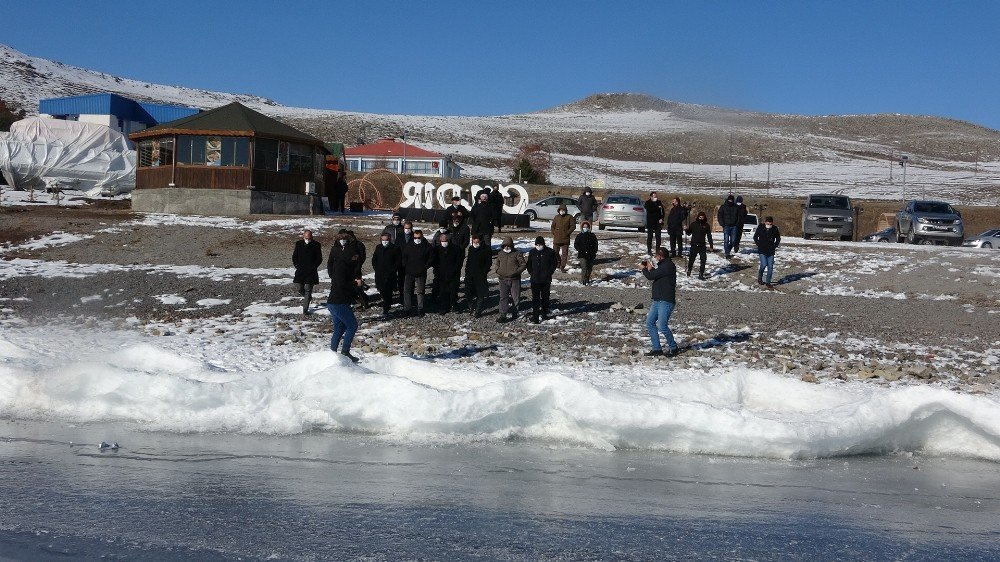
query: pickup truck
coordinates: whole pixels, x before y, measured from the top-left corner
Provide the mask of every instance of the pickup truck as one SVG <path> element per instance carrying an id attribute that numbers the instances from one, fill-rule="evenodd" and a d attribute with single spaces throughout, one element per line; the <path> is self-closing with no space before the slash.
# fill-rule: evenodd
<path id="1" fill-rule="evenodd" d="M 915 200 L 908 203 L 896 216 L 896 230 L 897 242 L 906 241 L 912 244 L 942 242 L 955 246 L 961 245 L 964 237 L 964 226 L 961 214 L 948 203 L 937 201 Z"/>

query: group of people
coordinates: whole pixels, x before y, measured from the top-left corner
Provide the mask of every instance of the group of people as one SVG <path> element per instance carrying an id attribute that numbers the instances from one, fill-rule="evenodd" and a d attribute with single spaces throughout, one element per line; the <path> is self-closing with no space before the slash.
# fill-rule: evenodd
<path id="1" fill-rule="evenodd" d="M 395 213 L 380 235 L 371 257 L 376 289 L 381 299 L 382 319 L 389 320 L 393 304 L 402 301 L 402 315 L 424 316 L 428 299 L 442 315 L 464 308 L 476 318 L 482 316 L 489 291 L 489 271 L 495 272 L 499 290 L 499 323 L 518 319 L 522 275 L 527 271 L 531 293 L 531 322 L 538 323 L 551 317 L 551 285 L 556 270 L 567 271 L 570 243 L 577 252 L 581 270 L 580 283 L 589 284 L 600 244 L 590 225 L 596 202 L 585 206 L 590 214 L 581 213 L 580 232 L 573 238 L 578 223 L 563 204 L 551 224 L 552 246 L 547 246 L 545 238 L 539 235 L 526 255 L 517 249 L 511 236 L 504 237 L 495 256 L 491 244 L 492 235 L 501 229 L 501 217 L 493 198 L 502 196 L 484 190 L 470 210 L 455 196 L 438 228 L 429 238 Z M 651 355 L 677 354 L 677 347 L 667 323 L 675 305 L 676 269 L 671 258 L 683 256 L 683 234 L 691 236 L 687 272 L 690 277 L 696 257 L 700 257 L 700 279 L 705 279 L 706 247 L 714 251 L 711 227 L 703 211 L 685 228 L 690 207 L 674 197 L 668 212 L 653 193 L 646 203 L 647 220 L 651 221 L 647 242 L 653 261 L 642 262 L 642 274 L 653 283 L 653 302 L 647 320 L 652 346 Z M 342 228 L 336 236 L 326 264 L 332 287 L 327 302 L 333 324 L 331 347 L 357 362 L 349 350 L 359 324 L 353 310 L 354 303 L 368 304 L 361 269 L 367 258 L 366 246 L 351 231 Z M 319 281 L 317 271 L 323 260 L 322 247 L 306 229 L 293 248 L 294 282 L 303 300 L 303 314 L 309 314 L 313 288 Z M 769 216 L 753 235 L 761 257 L 758 282 L 771 287 L 775 250 L 780 242 L 780 233 Z M 659 232 L 665 221 L 670 239 L 670 250 L 660 245 Z M 723 226 L 723 208 L 736 201 L 730 196 L 719 210 L 719 221 Z M 658 331 L 664 334 L 668 348 L 665 353 L 660 345 Z M 433 287 L 427 296 L 428 273 L 433 271 Z M 727 250 L 727 257 L 734 246 L 738 250 L 738 238 Z M 464 283 L 464 302 L 459 298 Z"/>

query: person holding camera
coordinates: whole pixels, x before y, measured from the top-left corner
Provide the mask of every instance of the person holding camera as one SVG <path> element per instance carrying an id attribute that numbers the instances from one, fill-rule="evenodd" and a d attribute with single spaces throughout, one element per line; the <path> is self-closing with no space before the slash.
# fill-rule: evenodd
<path id="1" fill-rule="evenodd" d="M 672 201 L 671 208 L 667 217 L 667 228 L 670 246 L 670 257 L 679 257 L 682 255 L 683 247 L 684 224 L 688 217 L 690 205 L 682 205 L 679 198 L 675 197 Z"/>
<path id="2" fill-rule="evenodd" d="M 664 247 L 658 247 L 655 254 L 656 264 L 644 260 L 641 265 L 644 277 L 652 282 L 652 301 L 646 321 L 647 328 L 651 342 L 651 350 L 644 355 L 652 357 L 665 355 L 671 357 L 678 355 L 678 346 L 668 325 L 669 319 L 675 307 L 676 297 L 676 267 L 668 257 L 668 252 Z M 664 353 L 659 336 L 659 332 L 663 333 L 669 350 Z"/>

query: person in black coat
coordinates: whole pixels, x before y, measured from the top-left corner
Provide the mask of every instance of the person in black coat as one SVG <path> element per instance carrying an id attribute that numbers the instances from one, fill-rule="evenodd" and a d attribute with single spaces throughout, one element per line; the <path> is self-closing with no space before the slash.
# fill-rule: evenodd
<path id="1" fill-rule="evenodd" d="M 670 210 L 667 216 L 666 222 L 669 239 L 671 257 L 681 257 L 683 250 L 683 242 L 684 224 L 688 217 L 689 212 L 689 208 L 681 204 L 680 198 L 675 197 L 672 201 Z"/>
<path id="2" fill-rule="evenodd" d="M 582 221 L 593 222 L 595 212 L 598 206 L 598 202 L 590 187 L 584 189 L 583 194 L 578 198 L 577 206 L 580 212 Z"/>
<path id="3" fill-rule="evenodd" d="M 502 218 L 504 202 L 504 198 L 500 191 L 500 186 L 495 186 L 489 194 L 489 202 L 493 211 L 493 223 L 495 226 L 497 232 L 502 232 Z"/>
<path id="4" fill-rule="evenodd" d="M 464 253 L 465 249 L 469 246 L 471 238 L 471 231 L 468 225 L 458 220 L 457 217 L 453 217 L 448 229 L 450 235 L 449 238 L 453 244 L 457 246 Z"/>
<path id="5" fill-rule="evenodd" d="M 435 283 L 435 289 L 437 289 L 439 307 L 441 314 L 446 314 L 456 308 L 464 258 L 464 251 L 448 239 L 448 234 L 441 234 L 439 244 L 435 249 L 434 265 Z"/>
<path id="6" fill-rule="evenodd" d="M 394 213 L 389 224 L 384 227 L 382 233 L 389 235 L 389 239 L 392 244 L 402 247 L 404 240 L 404 226 L 399 215 Z"/>
<path id="7" fill-rule="evenodd" d="M 733 246 L 736 242 L 736 235 L 737 231 L 742 229 L 742 225 L 739 221 L 739 209 L 735 203 L 733 195 L 729 195 L 721 206 L 717 212 L 717 220 L 720 226 L 723 230 L 723 247 L 726 259 L 730 259 Z"/>
<path id="8" fill-rule="evenodd" d="M 550 319 L 549 313 L 550 309 L 550 297 L 552 278 L 559 264 L 559 257 L 552 248 L 545 245 L 545 239 L 540 236 L 536 238 L 534 248 L 529 251 L 527 262 L 527 270 L 530 276 L 530 283 L 532 294 L 532 311 L 531 322 L 539 324 L 539 314 L 544 321 Z"/>
<path id="9" fill-rule="evenodd" d="M 659 201 L 656 192 L 651 192 L 649 198 L 644 204 L 646 215 L 647 245 L 647 251 L 649 255 L 653 255 L 654 250 L 660 247 L 661 243 L 661 230 L 663 227 L 665 216 L 664 205 Z M 655 246 L 652 244 L 655 237 Z"/>
<path id="10" fill-rule="evenodd" d="M 651 351 L 645 354 L 649 356 L 664 356 L 659 337 L 659 332 L 663 333 L 666 339 L 669 350 L 666 355 L 675 356 L 678 352 L 678 346 L 668 325 L 669 319 L 675 307 L 676 299 L 676 267 L 668 257 L 666 248 L 658 248 L 655 257 L 655 265 L 649 261 L 642 262 L 642 272 L 645 278 L 652 281 L 652 300 L 646 321 L 647 329 L 651 342 Z"/>
<path id="11" fill-rule="evenodd" d="M 489 202 L 489 193 L 483 191 L 478 194 L 479 199 L 470 211 L 470 225 L 472 234 L 479 234 L 486 245 L 491 247 L 491 241 L 494 231 L 494 219 L 493 210 Z"/>
<path id="12" fill-rule="evenodd" d="M 327 306 L 330 313 L 333 330 L 330 346 L 334 352 L 342 345 L 341 353 L 356 363 L 359 359 L 350 353 L 351 345 L 357 330 L 358 324 L 352 305 L 356 297 L 356 290 L 361 284 L 361 279 L 355 275 L 358 258 L 354 248 L 339 244 L 339 240 L 346 240 L 346 236 L 338 234 L 338 241 L 335 247 L 340 246 L 341 250 L 337 252 L 331 251 L 327 267 L 331 282 L 331 289 L 327 302 Z"/>
<path id="13" fill-rule="evenodd" d="M 714 242 L 712 237 L 711 226 L 708 224 L 706 212 L 699 212 L 694 223 L 690 225 L 687 231 L 688 235 L 691 236 L 691 246 L 689 252 L 689 256 L 687 270 L 687 276 L 691 275 L 692 270 L 696 256 L 700 256 L 700 270 L 699 279 L 706 280 L 705 267 L 707 255 L 706 252 L 706 244 L 714 253 Z"/>
<path id="14" fill-rule="evenodd" d="M 459 222 L 465 225 L 469 217 L 470 210 L 468 208 L 461 204 L 461 197 L 457 196 L 453 196 L 451 205 L 445 208 L 445 212 L 443 217 L 439 224 L 440 227 L 449 227 L 456 215 L 459 217 Z"/>
<path id="15" fill-rule="evenodd" d="M 577 235 L 574 241 L 574 247 L 577 252 L 581 268 L 581 284 L 585 285 L 589 284 L 595 259 L 598 251 L 598 240 L 596 236 L 592 231 L 590 222 L 584 221 L 582 224 L 581 233 Z"/>
<path id="16" fill-rule="evenodd" d="M 358 240 L 352 231 L 345 229 L 341 229 L 338 233 L 338 242 L 331 251 L 331 255 L 336 257 L 343 253 L 347 252 L 353 255 L 352 263 L 354 264 L 356 277 L 362 279 L 362 272 L 363 264 L 367 257 L 367 251 L 363 243 Z M 356 300 L 360 300 L 363 307 L 367 308 L 368 304 L 367 296 L 363 284 L 356 290 Z"/>
<path id="17" fill-rule="evenodd" d="M 745 223 L 749 213 L 742 196 L 736 196 L 735 203 L 737 210 L 737 227 L 733 243 L 733 252 L 738 253 Z"/>
<path id="18" fill-rule="evenodd" d="M 777 248 L 780 244 L 781 238 L 780 233 L 777 226 L 773 224 L 773 217 L 767 215 L 762 225 L 758 226 L 755 231 L 753 239 L 758 248 L 760 259 L 758 275 L 758 284 L 766 284 L 767 289 L 773 289 L 772 280 L 774 264 L 774 256 Z M 763 278 L 766 270 L 766 280 Z"/>
<path id="19" fill-rule="evenodd" d="M 399 246 L 391 242 L 389 234 L 383 232 L 380 237 L 380 243 L 375 249 L 372 256 L 372 264 L 374 271 L 376 288 L 382 300 L 383 319 L 388 321 L 390 311 L 393 301 L 393 293 L 397 288 L 399 271 L 402 266 L 402 251 Z"/>
<path id="20" fill-rule="evenodd" d="M 471 245 L 468 250 L 468 255 L 465 268 L 465 293 L 467 305 L 471 313 L 477 318 L 481 316 L 485 301 L 488 296 L 488 282 L 487 277 L 492 265 L 492 253 L 490 248 L 483 243 L 480 235 L 473 235 Z"/>
<path id="21" fill-rule="evenodd" d="M 312 239 L 312 230 L 303 230 L 302 238 L 296 242 L 293 252 L 292 261 L 295 271 L 293 281 L 300 295 L 304 297 L 303 308 L 303 314 L 310 314 L 309 308 L 314 286 L 319 283 L 317 268 L 323 263 L 322 250 L 320 243 Z"/>
<path id="22" fill-rule="evenodd" d="M 421 229 L 413 230 L 413 240 L 402 249 L 402 261 L 405 278 L 403 295 L 404 309 L 407 314 L 413 314 L 414 291 L 416 291 L 416 312 L 419 317 L 424 315 L 424 296 L 426 285 L 427 270 L 434 265 L 434 255 L 433 246 L 424 239 Z"/>

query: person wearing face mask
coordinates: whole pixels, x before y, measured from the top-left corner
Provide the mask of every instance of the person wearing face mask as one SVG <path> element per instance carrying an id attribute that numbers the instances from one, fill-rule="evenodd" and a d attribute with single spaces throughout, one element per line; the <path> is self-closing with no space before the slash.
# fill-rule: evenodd
<path id="1" fill-rule="evenodd" d="M 663 204 L 658 199 L 656 192 L 651 192 L 649 197 L 644 205 L 646 216 L 647 246 L 647 253 L 652 256 L 654 249 L 660 247 L 661 243 L 661 230 L 664 224 L 665 212 Z M 653 243 L 655 237 L 655 247 Z"/>
<path id="2" fill-rule="evenodd" d="M 302 232 L 302 238 L 295 243 L 292 258 L 292 262 L 295 269 L 293 281 L 300 295 L 304 298 L 303 307 L 303 314 L 308 315 L 310 311 L 309 307 L 314 286 L 319 283 L 318 273 L 317 271 L 323 260 L 320 242 L 313 240 L 312 231 L 307 229 Z"/>
<path id="3" fill-rule="evenodd" d="M 390 235 L 389 236 L 390 243 L 402 246 L 404 242 L 404 227 L 398 214 L 393 214 L 390 223 L 384 227 L 382 233 Z"/>
<path id="4" fill-rule="evenodd" d="M 403 224 L 403 235 L 396 244 L 400 247 L 401 253 L 413 241 L 413 227 L 412 222 L 406 220 Z M 400 269 L 397 276 L 398 290 L 400 300 L 403 300 L 405 273 L 401 263 Z"/>
<path id="5" fill-rule="evenodd" d="M 567 267 L 570 239 L 577 226 L 575 218 L 568 213 L 568 209 L 565 204 L 561 204 L 558 209 L 557 214 L 553 219 L 551 223 L 551 231 L 553 235 L 553 245 L 559 257 L 558 264 L 558 268 L 565 273 Z"/>
<path id="6" fill-rule="evenodd" d="M 356 297 L 356 291 L 361 285 L 361 279 L 355 275 L 358 257 L 354 252 L 354 248 L 340 241 L 346 241 L 346 235 L 338 235 L 335 247 L 341 247 L 335 258 L 333 250 L 328 261 L 328 272 L 331 282 L 331 288 L 327 303 L 333 326 L 333 333 L 330 344 L 331 349 L 336 352 L 342 343 L 341 353 L 356 363 L 359 359 L 350 353 L 351 346 L 358 327 L 357 319 L 353 311 L 352 305 Z"/>
<path id="7" fill-rule="evenodd" d="M 448 227 L 451 242 L 459 248 L 464 253 L 466 248 L 469 246 L 471 238 L 471 231 L 468 225 L 461 221 L 458 216 L 453 216 L 449 228 Z"/>
<path id="8" fill-rule="evenodd" d="M 529 251 L 527 262 L 527 270 L 530 276 L 530 283 L 532 294 L 532 311 L 531 322 L 537 324 L 542 320 L 550 320 L 550 297 L 553 274 L 557 268 L 559 259 L 554 250 L 546 245 L 544 237 L 537 237 L 533 249 Z"/>
<path id="9" fill-rule="evenodd" d="M 737 227 L 735 231 L 733 243 L 733 253 L 739 253 L 740 245 L 743 233 L 743 228 L 749 213 L 742 196 L 736 196 L 735 203 L 737 210 Z"/>
<path id="10" fill-rule="evenodd" d="M 457 308 L 458 295 L 464 258 L 464 251 L 452 242 L 447 234 L 441 234 L 439 244 L 435 249 L 434 264 L 434 281 L 438 296 L 437 302 L 441 314 L 446 314 Z"/>
<path id="11" fill-rule="evenodd" d="M 773 224 L 773 217 L 769 216 L 764 218 L 764 223 L 756 228 L 753 239 L 758 248 L 760 259 L 758 274 L 758 284 L 766 284 L 767 289 L 773 289 L 772 280 L 775 252 L 781 241 L 780 233 L 777 226 Z M 766 269 L 766 279 L 763 277 Z"/>
<path id="12" fill-rule="evenodd" d="M 489 200 L 493 213 L 493 223 L 497 232 L 502 232 L 502 221 L 503 215 L 504 197 L 500 191 L 500 187 L 496 186 L 489 192 Z"/>
<path id="13" fill-rule="evenodd" d="M 518 315 L 518 310 L 521 287 L 521 275 L 527 267 L 527 261 L 525 256 L 514 248 L 514 243 L 511 237 L 505 237 L 502 242 L 500 251 L 494 261 L 494 269 L 498 278 L 499 288 L 499 309 L 500 315 L 497 321 L 501 323 L 516 319 Z M 507 311 L 512 308 L 512 314 L 508 318 Z"/>
<path id="14" fill-rule="evenodd" d="M 667 230 L 669 238 L 671 257 L 681 257 L 683 249 L 683 240 L 684 224 L 688 217 L 689 208 L 682 205 L 680 199 L 676 197 L 672 200 L 670 210 L 667 217 Z"/>
<path id="15" fill-rule="evenodd" d="M 664 352 L 661 346 L 659 332 L 663 333 L 667 341 L 668 349 L 666 356 L 672 357 L 678 354 L 678 346 L 668 325 L 669 319 L 675 307 L 676 299 L 676 268 L 673 262 L 669 259 L 665 248 L 660 247 L 656 250 L 655 265 L 649 261 L 643 261 L 641 267 L 644 277 L 652 282 L 652 301 L 647 317 L 646 324 L 651 343 L 651 351 L 644 355 L 649 356 L 663 356 Z"/>
<path id="16" fill-rule="evenodd" d="M 424 240 L 422 231 L 418 229 L 413 231 L 413 241 L 402 249 L 402 263 L 405 274 L 403 296 L 405 313 L 408 315 L 413 314 L 414 292 L 416 290 L 416 314 L 422 317 L 424 313 L 424 296 L 426 285 L 427 272 L 434 264 L 434 253 L 432 244 L 428 243 Z"/>
<path id="17" fill-rule="evenodd" d="M 574 243 L 574 247 L 577 252 L 581 268 L 581 284 L 585 285 L 589 284 L 595 259 L 598 251 L 598 240 L 596 236 L 592 231 L 590 222 L 584 221 L 582 224 L 581 233 L 576 236 Z"/>
<path id="18" fill-rule="evenodd" d="M 594 214 L 597 208 L 597 200 L 590 188 L 586 188 L 580 198 L 579 198 L 577 206 L 580 211 L 581 219 L 588 222 L 593 222 Z"/>
<path id="19" fill-rule="evenodd" d="M 472 234 L 479 234 L 486 245 L 491 247 L 491 241 L 494 231 L 494 220 L 493 209 L 489 202 L 489 192 L 483 191 L 478 194 L 478 200 L 475 204 L 470 212 L 470 225 Z"/>
<path id="20" fill-rule="evenodd" d="M 487 277 L 491 267 L 491 249 L 483 245 L 480 235 L 473 235 L 465 266 L 465 289 L 466 305 L 471 313 L 477 318 L 482 315 L 485 300 L 488 296 L 488 284 Z"/>
<path id="21" fill-rule="evenodd" d="M 445 213 L 438 226 L 451 228 L 450 224 L 457 215 L 461 224 L 466 224 L 470 210 L 461 204 L 461 197 L 457 196 L 453 196 L 451 205 L 445 208 Z"/>
<path id="22" fill-rule="evenodd" d="M 711 227 L 708 223 L 707 216 L 705 212 L 699 212 L 696 217 L 696 221 L 689 226 L 687 233 L 691 238 L 687 271 L 687 275 L 690 276 L 692 271 L 696 256 L 700 256 L 700 270 L 699 279 L 705 280 L 705 266 L 707 257 L 706 250 L 706 244 L 714 252 L 714 242 L 712 236 Z"/>
<path id="23" fill-rule="evenodd" d="M 720 226 L 723 230 L 723 246 L 725 257 L 731 260 L 733 246 L 736 240 L 736 235 L 737 231 L 742 229 L 742 224 L 739 223 L 739 210 L 734 201 L 734 195 L 729 195 L 717 211 L 717 220 Z"/>
<path id="24" fill-rule="evenodd" d="M 388 320 L 390 316 L 390 310 L 393 303 L 393 294 L 398 285 L 398 277 L 402 264 L 402 252 L 399 246 L 391 242 L 389 234 L 383 232 L 380 236 L 380 242 L 373 252 L 372 261 L 375 277 L 375 284 L 382 301 L 382 320 Z"/>
<path id="25" fill-rule="evenodd" d="M 345 234 L 347 239 L 347 243 L 346 247 L 351 250 L 358 258 L 355 264 L 356 277 L 360 279 L 363 278 L 363 264 L 367 258 L 367 250 L 363 242 L 359 241 L 353 230 L 342 229 L 341 232 Z M 357 292 L 357 299 L 360 303 L 362 310 L 366 309 L 368 306 L 367 288 L 363 281 Z"/>

